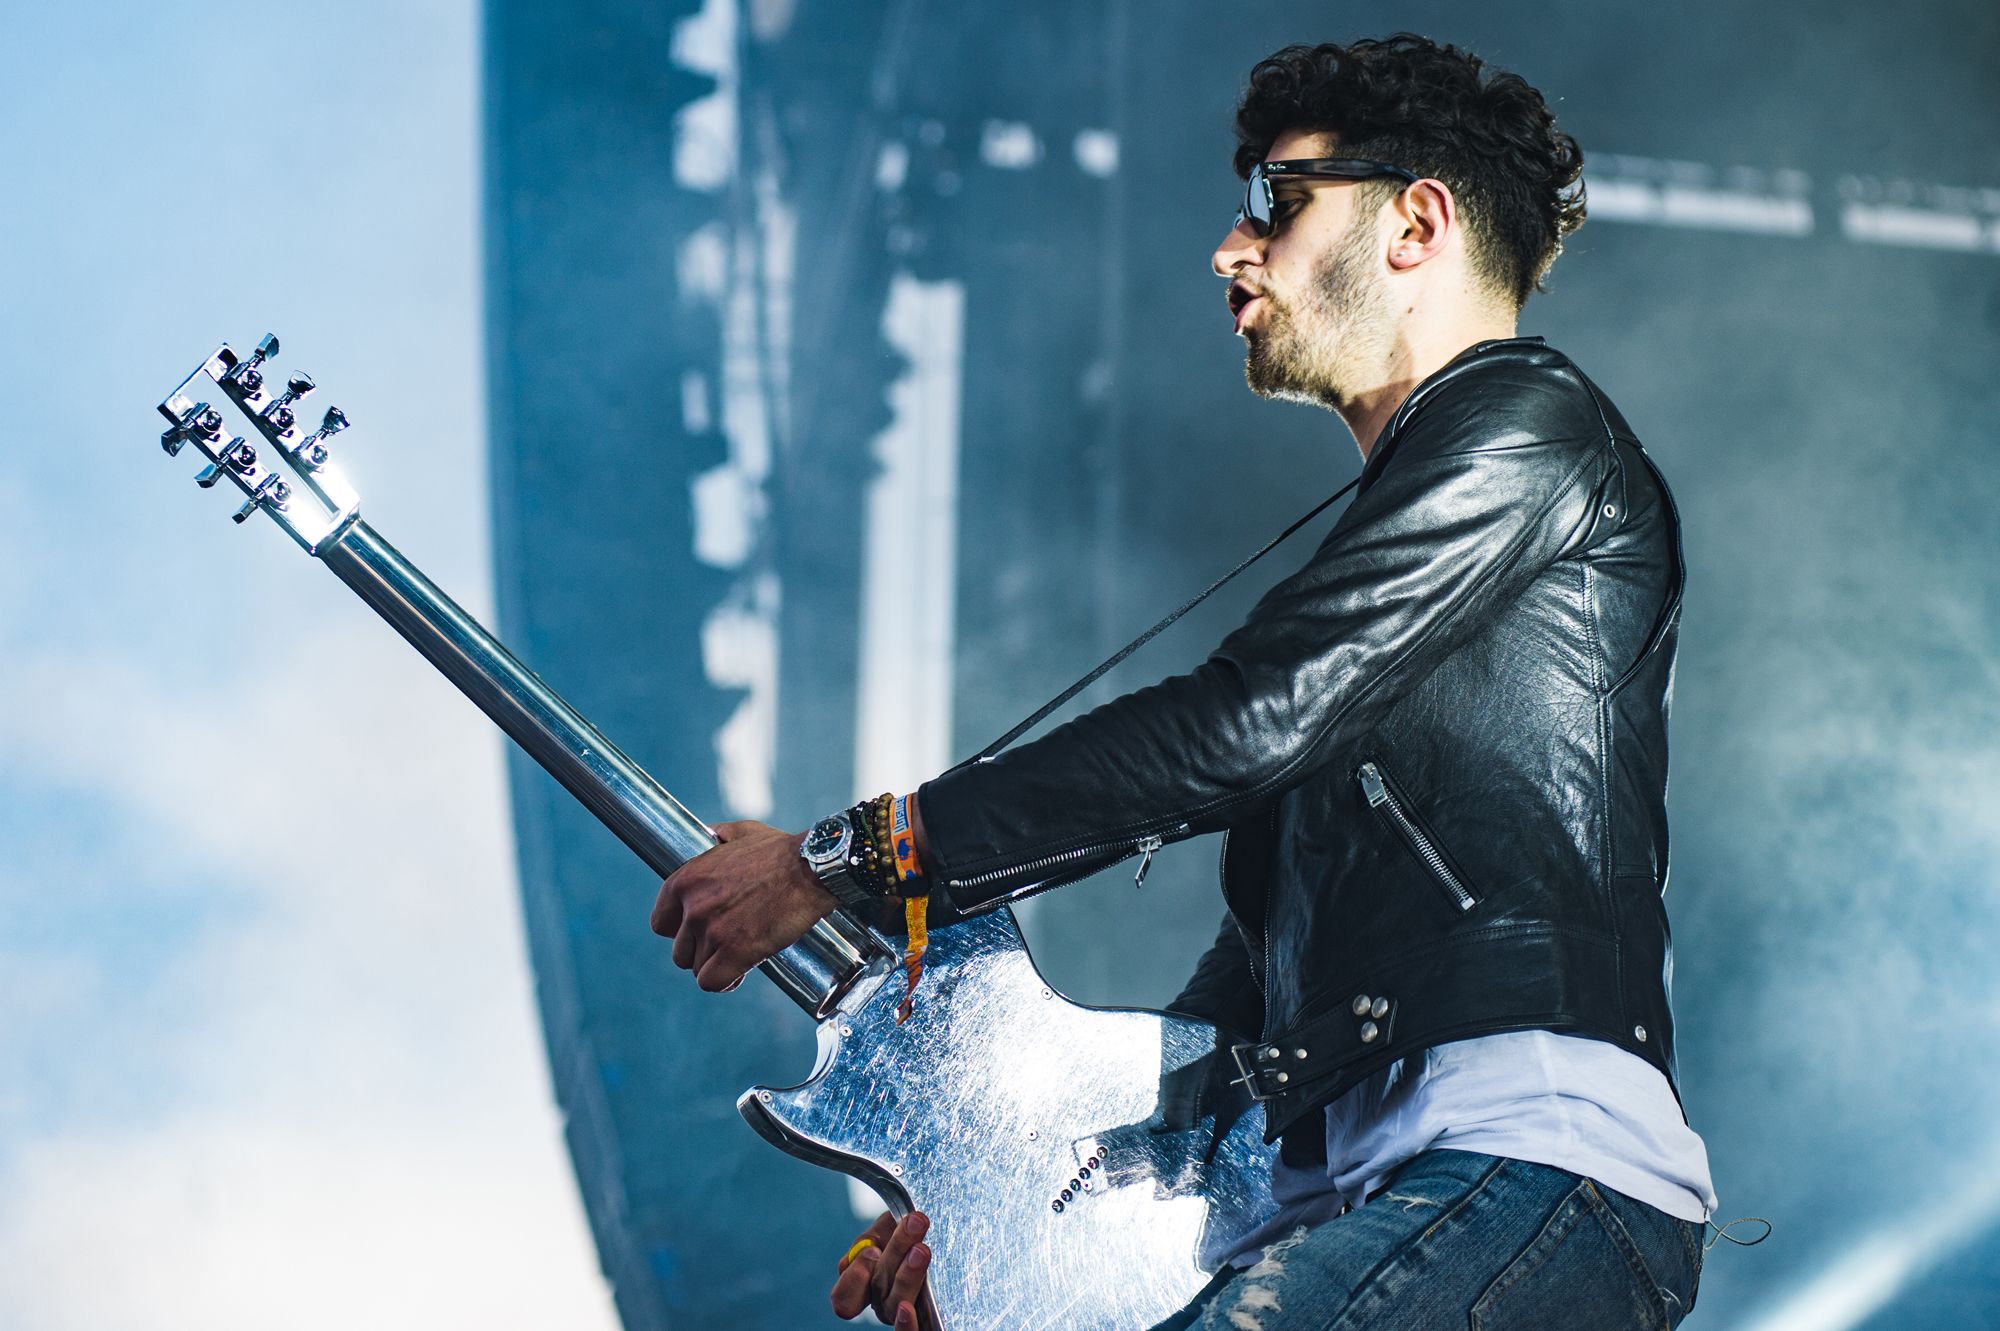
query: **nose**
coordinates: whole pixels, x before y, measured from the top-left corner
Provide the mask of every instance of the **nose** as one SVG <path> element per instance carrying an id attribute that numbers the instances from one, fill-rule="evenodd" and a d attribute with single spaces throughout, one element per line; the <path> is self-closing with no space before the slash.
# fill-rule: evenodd
<path id="1" fill-rule="evenodd" d="M 1252 232 L 1250 221 L 1244 220 L 1237 223 L 1227 235 L 1212 257 L 1212 270 L 1217 276 L 1232 277 L 1244 265 L 1262 265 L 1264 240 Z"/>

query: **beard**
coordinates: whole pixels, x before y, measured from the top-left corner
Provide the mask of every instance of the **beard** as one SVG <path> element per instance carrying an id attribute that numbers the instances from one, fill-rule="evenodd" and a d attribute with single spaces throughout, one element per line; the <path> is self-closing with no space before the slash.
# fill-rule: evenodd
<path id="1" fill-rule="evenodd" d="M 1392 339 L 1388 287 L 1377 265 L 1377 233 L 1373 218 L 1358 210 L 1343 236 L 1316 265 L 1310 284 L 1293 305 L 1266 289 L 1267 306 L 1261 328 L 1247 329 L 1246 382 L 1262 397 L 1333 407 L 1352 397 L 1362 366 L 1377 359 Z"/>

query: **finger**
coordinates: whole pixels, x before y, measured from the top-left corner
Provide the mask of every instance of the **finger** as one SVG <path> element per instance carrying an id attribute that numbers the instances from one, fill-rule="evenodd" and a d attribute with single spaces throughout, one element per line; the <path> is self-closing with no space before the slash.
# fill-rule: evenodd
<path id="1" fill-rule="evenodd" d="M 856 1317 L 871 1304 L 870 1289 L 875 1263 L 879 1261 L 879 1248 L 867 1248 L 850 1260 L 843 1259 L 841 1271 L 834 1284 L 831 1295 L 832 1305 L 837 1316 L 845 1320 Z"/>
<path id="2" fill-rule="evenodd" d="M 739 985 L 748 973 L 740 964 L 712 957 L 696 971 L 696 982 L 699 988 L 706 992 L 719 993 L 729 992 Z"/>
<path id="3" fill-rule="evenodd" d="M 911 1248 L 901 1265 L 894 1272 L 887 1305 L 892 1310 L 904 1305 L 912 1305 L 921 1297 L 932 1252 L 927 1245 L 919 1243 Z"/>
<path id="4" fill-rule="evenodd" d="M 917 1331 L 918 1325 L 917 1316 L 913 1305 L 907 1301 L 898 1305 L 893 1324 L 897 1331 Z"/>
<path id="5" fill-rule="evenodd" d="M 884 1248 L 895 1231 L 899 1220 L 889 1211 L 883 1210 L 860 1237 L 871 1242 L 878 1253 Z"/>
<path id="6" fill-rule="evenodd" d="M 682 914 L 677 893 L 671 889 L 671 879 L 663 882 L 651 914 L 650 921 L 652 931 L 663 937 L 674 937 L 679 930 Z"/>
<path id="7" fill-rule="evenodd" d="M 698 975 L 719 958 L 722 948 L 714 933 L 715 921 L 709 920 L 706 927 L 687 931 L 695 934 L 690 962 L 686 968 Z"/>
<path id="8" fill-rule="evenodd" d="M 858 1238 L 841 1261 L 837 1269 L 843 1272 L 867 1250 L 872 1248 L 878 1252 L 893 1231 L 896 1221 L 890 1213 L 884 1211 Z"/>
<path id="9" fill-rule="evenodd" d="M 697 947 L 700 941 L 700 929 L 688 927 L 688 923 L 684 918 L 681 925 L 673 937 L 672 960 L 676 967 L 685 970 L 694 969 Z"/>
<path id="10" fill-rule="evenodd" d="M 928 1218 L 922 1212 L 911 1212 L 898 1223 L 886 1242 L 881 1244 L 883 1256 L 873 1283 L 876 1302 L 880 1305 L 877 1311 L 886 1313 L 891 1306 L 886 1301 L 891 1285 L 910 1250 L 928 1231 Z"/>

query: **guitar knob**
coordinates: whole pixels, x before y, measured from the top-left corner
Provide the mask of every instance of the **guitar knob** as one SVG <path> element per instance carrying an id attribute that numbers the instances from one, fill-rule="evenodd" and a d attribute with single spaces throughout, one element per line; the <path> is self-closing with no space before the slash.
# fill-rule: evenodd
<path id="1" fill-rule="evenodd" d="M 274 334 L 266 334 L 258 343 L 253 353 L 252 365 L 276 357 L 279 352 L 279 341 Z"/>
<path id="2" fill-rule="evenodd" d="M 329 436 L 347 428 L 349 422 L 343 411 L 336 406 L 330 406 L 324 415 L 320 432 L 321 437 Z"/>
<path id="3" fill-rule="evenodd" d="M 247 442 L 239 442 L 223 454 L 228 465 L 238 472 L 246 473 L 255 468 L 257 461 L 257 454 L 253 445 Z"/>
<path id="4" fill-rule="evenodd" d="M 235 376 L 235 380 L 239 387 L 246 395 L 254 393 L 260 389 L 263 383 L 263 375 L 254 362 L 250 362 L 241 367 Z"/>
<path id="5" fill-rule="evenodd" d="M 288 406 L 277 405 L 267 414 L 267 418 L 276 430 L 282 433 L 292 428 L 296 420 L 295 414 Z"/>

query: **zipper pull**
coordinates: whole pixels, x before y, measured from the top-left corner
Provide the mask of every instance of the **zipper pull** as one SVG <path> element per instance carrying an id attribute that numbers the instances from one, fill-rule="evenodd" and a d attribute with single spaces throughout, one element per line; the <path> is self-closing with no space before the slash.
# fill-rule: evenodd
<path id="1" fill-rule="evenodd" d="M 1143 855 L 1135 876 L 1135 889 L 1142 888 L 1144 880 L 1149 870 L 1154 853 L 1165 846 L 1163 840 L 1159 835 L 1151 835 L 1140 840 L 1136 847 Z"/>
<path id="2" fill-rule="evenodd" d="M 1372 807 L 1378 807 L 1389 801 L 1390 796 L 1375 764 L 1370 761 L 1361 765 L 1357 773 L 1368 803 Z"/>

